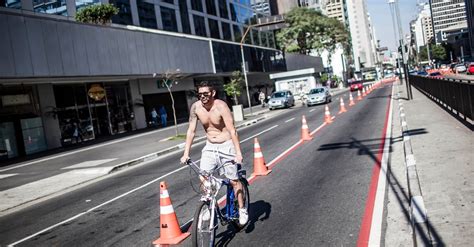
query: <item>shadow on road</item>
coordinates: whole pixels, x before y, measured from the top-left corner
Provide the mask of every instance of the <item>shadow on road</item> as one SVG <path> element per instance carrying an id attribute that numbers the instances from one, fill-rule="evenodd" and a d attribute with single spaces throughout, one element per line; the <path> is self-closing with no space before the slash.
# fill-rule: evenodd
<path id="1" fill-rule="evenodd" d="M 245 229 L 245 233 L 251 233 L 255 228 L 255 223 L 259 221 L 263 221 L 269 218 L 271 213 L 271 204 L 265 201 L 259 200 L 249 205 L 249 223 Z M 229 225 L 226 230 L 216 235 L 216 246 L 228 246 L 237 233 L 238 233 L 236 229 L 230 225 Z"/>
<path id="2" fill-rule="evenodd" d="M 321 145 L 318 151 L 328 151 L 336 149 L 356 149 L 358 155 L 368 155 L 381 169 L 381 161 L 377 157 L 382 151 L 382 139 L 372 139 L 358 140 L 353 137 L 351 142 L 334 143 Z M 389 162 L 386 174 L 388 174 L 388 183 L 390 188 L 394 193 L 407 222 L 411 222 L 410 213 L 410 207 L 409 203 L 403 203 L 406 202 L 410 202 L 409 192 L 404 190 L 401 186 L 399 180 L 391 171 L 391 164 Z M 438 246 L 445 246 L 445 245 L 441 237 L 432 224 L 428 219 L 426 223 L 430 230 L 431 238 L 424 233 L 419 224 L 415 224 L 415 231 L 417 231 L 420 236 L 424 246 L 432 246 L 433 242 Z M 424 129 L 414 129 L 409 131 L 410 136 L 429 133 Z M 403 140 L 403 136 L 392 138 L 391 137 L 389 149 L 391 153 L 392 150 L 392 144 Z"/>

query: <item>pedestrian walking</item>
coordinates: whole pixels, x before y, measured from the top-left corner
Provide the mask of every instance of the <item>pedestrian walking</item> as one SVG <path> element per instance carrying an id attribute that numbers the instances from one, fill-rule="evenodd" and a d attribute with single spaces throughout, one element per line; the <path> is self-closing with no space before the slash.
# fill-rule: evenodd
<path id="1" fill-rule="evenodd" d="M 153 127 L 157 127 L 157 123 L 158 119 L 157 120 L 158 114 L 155 108 L 153 108 L 150 114 L 151 114 L 152 124 Z"/>
<path id="2" fill-rule="evenodd" d="M 265 93 L 262 91 L 260 91 L 259 96 L 259 101 L 261 102 L 262 108 L 265 107 Z"/>
<path id="3" fill-rule="evenodd" d="M 79 125 L 77 124 L 79 123 L 74 122 L 73 125 L 73 138 L 75 139 L 75 143 L 78 143 L 80 138 L 82 144 L 83 140 L 83 136 L 82 131 Z"/>
<path id="4" fill-rule="evenodd" d="M 167 114 L 166 110 L 164 106 L 161 106 L 159 110 L 159 115 L 160 113 L 162 127 L 166 127 L 167 125 Z"/>

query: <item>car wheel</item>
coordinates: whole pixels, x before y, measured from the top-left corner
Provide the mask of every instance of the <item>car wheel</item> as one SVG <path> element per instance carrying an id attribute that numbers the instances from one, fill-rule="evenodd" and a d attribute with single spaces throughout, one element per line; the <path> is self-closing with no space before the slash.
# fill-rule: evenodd
<path id="1" fill-rule="evenodd" d="M 269 108 L 270 111 L 274 110 L 272 109 L 274 108 Z"/>

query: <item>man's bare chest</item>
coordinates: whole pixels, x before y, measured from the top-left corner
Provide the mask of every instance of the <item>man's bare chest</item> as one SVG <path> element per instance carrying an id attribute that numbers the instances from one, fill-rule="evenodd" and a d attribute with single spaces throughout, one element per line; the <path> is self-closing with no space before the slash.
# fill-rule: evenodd
<path id="1" fill-rule="evenodd" d="M 213 126 L 221 126 L 223 123 L 223 119 L 221 115 L 217 110 L 213 109 L 209 110 L 211 111 L 204 110 L 206 109 L 202 109 L 198 111 L 197 110 L 197 114 L 198 118 L 202 124 L 206 127 Z"/>

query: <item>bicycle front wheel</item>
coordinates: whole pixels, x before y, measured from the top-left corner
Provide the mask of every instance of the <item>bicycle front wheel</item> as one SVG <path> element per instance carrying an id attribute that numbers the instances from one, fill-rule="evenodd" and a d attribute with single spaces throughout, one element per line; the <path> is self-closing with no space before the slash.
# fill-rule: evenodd
<path id="1" fill-rule="evenodd" d="M 214 219 L 211 219 L 211 208 L 209 202 L 200 202 L 194 215 L 194 220 L 192 226 L 192 245 L 197 247 L 206 246 L 214 246 L 215 235 L 216 225 L 217 224 L 216 219 L 217 215 L 214 215 Z M 212 221 L 214 226 L 211 230 L 211 223 Z"/>

